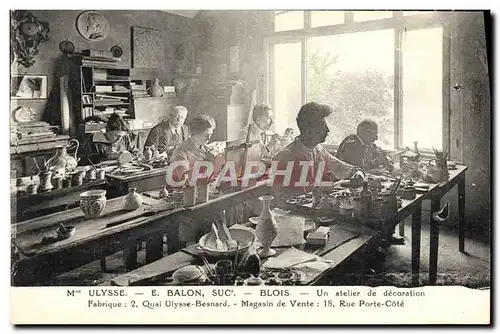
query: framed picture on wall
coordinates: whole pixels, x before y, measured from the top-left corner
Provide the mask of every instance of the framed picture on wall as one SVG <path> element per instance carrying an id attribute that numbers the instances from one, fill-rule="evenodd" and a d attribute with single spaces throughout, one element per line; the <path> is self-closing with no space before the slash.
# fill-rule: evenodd
<path id="1" fill-rule="evenodd" d="M 12 75 L 11 78 L 11 91 L 10 95 L 11 99 L 47 99 L 47 76 L 39 75 Z"/>

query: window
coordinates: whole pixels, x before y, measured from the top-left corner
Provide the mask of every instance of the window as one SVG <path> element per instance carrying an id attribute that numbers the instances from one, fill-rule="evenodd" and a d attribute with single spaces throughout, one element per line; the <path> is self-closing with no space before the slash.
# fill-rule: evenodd
<path id="1" fill-rule="evenodd" d="M 417 141 L 419 146 L 428 149 L 432 147 L 442 149 L 442 113 L 443 108 L 442 99 L 442 84 L 443 66 L 442 43 L 443 28 L 434 28 L 409 31 L 404 34 L 403 41 L 403 56 L 402 73 L 403 83 L 402 118 L 403 126 L 402 130 L 403 146 L 413 147 L 413 142 Z"/>
<path id="2" fill-rule="evenodd" d="M 345 11 L 328 11 L 311 11 L 311 27 L 318 27 L 331 25 L 342 24 L 345 22 Z"/>
<path id="3" fill-rule="evenodd" d="M 335 111 L 330 120 L 330 133 L 325 143 L 337 145 L 348 135 L 354 133 L 358 123 L 366 118 L 371 118 L 379 124 L 379 137 L 381 146 L 388 148 L 394 147 L 394 54 L 393 48 L 394 40 L 394 29 L 376 31 L 314 37 L 308 39 L 307 50 L 307 101 L 314 101 L 332 106 Z"/>
<path id="4" fill-rule="evenodd" d="M 300 29 L 304 29 L 304 11 L 276 11 L 275 14 L 275 31 L 277 32 L 282 31 L 286 31 Z"/>
<path id="5" fill-rule="evenodd" d="M 273 106 L 275 122 L 274 130 L 282 134 L 288 126 L 298 130 L 295 119 L 297 114 L 291 111 L 299 111 L 301 104 L 301 42 L 292 42 L 290 43 L 278 43 L 273 46 L 273 67 L 274 79 L 272 88 L 274 93 Z"/>
<path id="6" fill-rule="evenodd" d="M 423 151 L 427 150 L 448 148 L 443 127 L 447 122 L 443 119 L 444 112 L 448 91 L 443 85 L 445 53 L 443 38 L 447 17 L 435 15 L 415 16 L 394 15 L 388 11 L 356 12 L 324 11 L 312 11 L 309 23 L 304 16 L 299 20 L 301 25 L 309 25 L 289 35 L 284 34 L 268 40 L 269 60 L 269 92 L 268 101 L 272 106 L 275 113 L 275 130 L 281 133 L 288 127 L 296 128 L 295 117 L 302 104 L 312 101 L 328 104 L 335 110 L 329 122 L 330 132 L 325 144 L 339 145 L 345 136 L 356 132 L 356 126 L 362 119 L 371 118 L 379 124 L 379 139 L 377 144 L 386 149 L 399 149 L 407 146 L 412 147 L 415 140 Z M 360 22 L 371 20 L 370 25 Z"/>
<path id="7" fill-rule="evenodd" d="M 375 20 L 390 18 L 393 16 L 392 12 L 388 11 L 357 11 L 353 12 L 353 18 L 354 22 L 370 21 Z"/>

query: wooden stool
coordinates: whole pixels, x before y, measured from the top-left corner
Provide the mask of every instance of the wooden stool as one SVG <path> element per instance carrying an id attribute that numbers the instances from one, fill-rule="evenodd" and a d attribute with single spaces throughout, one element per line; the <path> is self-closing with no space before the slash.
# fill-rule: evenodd
<path id="1" fill-rule="evenodd" d="M 437 280 L 438 257 L 439 239 L 439 231 L 440 225 L 448 220 L 449 216 L 449 202 L 447 201 L 445 205 L 438 212 L 433 212 L 431 221 L 430 226 L 430 244 L 429 267 L 429 285 L 435 285 Z"/>

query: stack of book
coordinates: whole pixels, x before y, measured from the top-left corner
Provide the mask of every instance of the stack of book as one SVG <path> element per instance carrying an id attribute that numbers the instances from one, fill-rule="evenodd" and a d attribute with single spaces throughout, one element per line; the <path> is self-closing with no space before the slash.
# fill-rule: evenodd
<path id="1" fill-rule="evenodd" d="M 131 85 L 132 96 L 135 98 L 145 97 L 149 96 L 146 85 L 144 82 L 140 81 L 136 82 L 132 82 Z"/>
<path id="2" fill-rule="evenodd" d="M 15 132 L 17 137 L 16 141 L 11 143 L 11 145 L 23 145 L 43 142 L 52 141 L 56 134 L 52 130 L 53 128 L 57 128 L 45 122 L 24 122 L 22 123 L 14 122 L 11 126 L 11 132 Z"/>
<path id="3" fill-rule="evenodd" d="M 119 60 L 118 58 L 113 58 L 93 57 L 88 57 L 82 56 L 81 59 L 81 64 L 84 66 L 96 66 L 108 68 L 116 68 Z"/>

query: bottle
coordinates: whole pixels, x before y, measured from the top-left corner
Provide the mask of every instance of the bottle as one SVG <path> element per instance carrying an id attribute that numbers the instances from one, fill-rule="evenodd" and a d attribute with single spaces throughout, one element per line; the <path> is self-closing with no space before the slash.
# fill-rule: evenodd
<path id="1" fill-rule="evenodd" d="M 158 78 L 155 78 L 151 87 L 151 91 L 150 93 L 152 97 L 162 97 L 163 95 L 163 91 L 162 84 L 159 80 Z"/>
<path id="2" fill-rule="evenodd" d="M 360 194 L 361 200 L 361 209 L 362 217 L 367 217 L 370 215 L 372 203 L 372 193 L 368 188 L 368 182 L 364 180 L 363 184 L 363 188 Z"/>
<path id="3" fill-rule="evenodd" d="M 254 246 L 251 246 L 249 250 L 249 255 L 245 265 L 246 272 L 250 273 L 251 274 L 255 277 L 259 277 L 261 269 L 261 260 L 256 251 Z"/>

